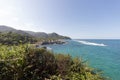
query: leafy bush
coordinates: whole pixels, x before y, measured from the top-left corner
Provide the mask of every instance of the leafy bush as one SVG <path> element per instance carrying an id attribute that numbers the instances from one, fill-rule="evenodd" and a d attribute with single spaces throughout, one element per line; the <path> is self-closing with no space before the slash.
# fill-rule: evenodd
<path id="1" fill-rule="evenodd" d="M 6 46 L 0 45 L 0 80 L 105 80 L 105 78 L 99 74 L 100 73 L 94 71 L 94 69 L 91 68 L 86 65 L 81 59 L 77 58 L 73 59 L 70 55 L 57 54 L 53 54 L 53 53 L 41 48 L 42 49 L 35 48 L 28 45 L 10 46 Z M 93 70 L 94 72 L 93 74 Z"/>

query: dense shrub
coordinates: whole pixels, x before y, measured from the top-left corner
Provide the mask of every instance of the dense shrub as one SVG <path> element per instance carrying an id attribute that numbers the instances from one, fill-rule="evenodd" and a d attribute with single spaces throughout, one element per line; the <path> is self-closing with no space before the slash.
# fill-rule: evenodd
<path id="1" fill-rule="evenodd" d="M 58 74 L 61 74 L 63 76 L 69 73 L 70 66 L 74 63 L 73 62 L 71 56 L 69 55 L 58 54 L 54 57 L 56 57 L 57 65 L 57 70 Z"/>
<path id="2" fill-rule="evenodd" d="M 37 42 L 37 39 L 35 37 L 28 35 L 24 35 L 12 32 L 6 32 L 4 33 L 0 32 L 0 43 L 6 45 L 16 45 L 28 43 L 33 43 Z"/>
<path id="3" fill-rule="evenodd" d="M 73 59 L 70 55 L 57 54 L 53 54 L 53 53 L 41 48 L 41 49 L 36 48 L 28 46 L 28 45 L 10 46 L 6 46 L 0 45 L 0 80 L 104 80 L 106 79 L 99 74 L 100 73 L 94 72 L 93 74 L 93 69 L 87 66 L 81 59 L 77 58 Z"/>

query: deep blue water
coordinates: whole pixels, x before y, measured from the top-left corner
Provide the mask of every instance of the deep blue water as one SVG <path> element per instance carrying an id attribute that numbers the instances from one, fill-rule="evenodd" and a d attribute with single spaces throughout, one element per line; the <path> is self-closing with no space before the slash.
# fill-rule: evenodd
<path id="1" fill-rule="evenodd" d="M 102 40 L 93 39 L 89 40 L 91 39 L 83 40 L 84 39 L 80 40 L 79 39 L 77 40 L 69 40 L 67 44 L 61 45 L 49 45 L 49 47 L 51 47 L 55 53 L 58 53 L 69 54 L 74 57 L 82 57 L 84 61 L 85 60 L 87 60 L 88 61 L 90 66 L 96 68 L 101 69 L 99 70 L 103 70 L 104 74 L 104 75 L 109 77 L 113 80 L 120 80 L 120 40 L 104 40 L 100 39 Z"/>

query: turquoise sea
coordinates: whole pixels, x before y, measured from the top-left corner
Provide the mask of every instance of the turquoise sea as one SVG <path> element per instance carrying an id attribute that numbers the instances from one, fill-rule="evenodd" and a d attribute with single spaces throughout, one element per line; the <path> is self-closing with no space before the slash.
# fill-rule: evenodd
<path id="1" fill-rule="evenodd" d="M 103 39 L 105 40 L 99 39 L 101 40 L 95 39 L 77 39 L 75 40 L 68 40 L 68 43 L 61 45 L 47 45 L 54 50 L 53 51 L 53 52 L 58 53 L 69 54 L 73 57 L 81 57 L 84 59 L 82 60 L 87 60 L 90 66 L 98 69 L 103 70 L 105 76 L 109 77 L 113 80 L 120 80 L 120 40 L 107 40 Z"/>

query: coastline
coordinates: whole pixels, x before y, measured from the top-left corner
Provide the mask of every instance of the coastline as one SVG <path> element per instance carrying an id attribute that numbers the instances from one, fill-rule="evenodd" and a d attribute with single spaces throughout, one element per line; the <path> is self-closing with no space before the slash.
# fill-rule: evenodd
<path id="1" fill-rule="evenodd" d="M 67 39 L 59 39 L 57 40 L 44 40 L 37 42 L 33 44 L 30 44 L 33 46 L 37 48 L 43 48 L 47 49 L 46 45 L 62 45 L 67 43 L 69 42 L 65 40 Z"/>

